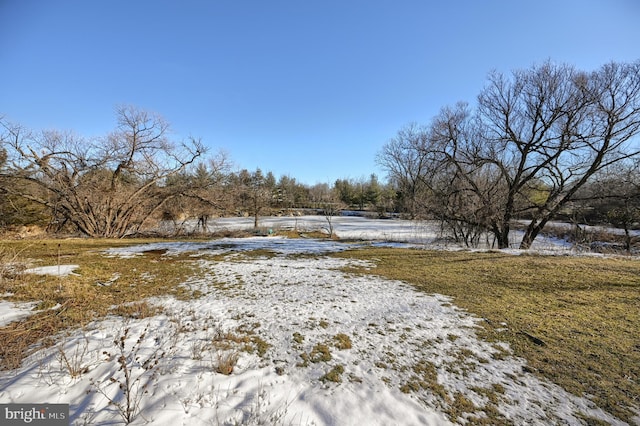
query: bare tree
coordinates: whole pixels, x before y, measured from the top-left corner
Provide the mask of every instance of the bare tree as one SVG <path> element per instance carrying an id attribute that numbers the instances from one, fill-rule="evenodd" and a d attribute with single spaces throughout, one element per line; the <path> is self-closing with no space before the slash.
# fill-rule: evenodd
<path id="1" fill-rule="evenodd" d="M 174 143 L 168 139 L 169 125 L 159 116 L 127 105 L 116 110 L 117 124 L 115 131 L 103 139 L 87 140 L 74 134 L 54 131 L 30 132 L 21 127 L 3 122 L 2 146 L 8 151 L 8 165 L 6 177 L 36 184 L 43 190 L 41 194 L 31 192 L 20 195 L 47 207 L 64 223 L 70 224 L 86 235 L 94 237 L 121 237 L 139 230 L 162 205 L 178 194 L 166 186 L 167 179 L 179 173 L 201 156 L 205 150 L 200 141 L 192 138 L 188 142 Z"/>
<path id="2" fill-rule="evenodd" d="M 521 249 L 528 249 L 544 226 L 597 172 L 639 154 L 638 145 L 632 143 L 640 128 L 640 62 L 630 64 L 608 64 L 593 73 L 579 72 L 568 66 L 554 66 L 548 63 L 527 73 L 516 74 L 510 85 L 502 78 L 493 78 L 491 86 L 480 96 L 480 113 L 488 124 L 488 141 L 493 143 L 495 150 L 506 147 L 501 155 L 493 155 L 496 165 L 502 169 L 509 189 L 504 209 L 506 220 L 518 213 L 517 202 L 519 196 L 524 203 L 520 210 L 528 212 L 531 218 L 520 245 Z M 546 199 L 534 202 L 526 197 L 530 184 L 543 181 L 548 191 Z"/>
<path id="3" fill-rule="evenodd" d="M 327 183 L 318 183 L 309 188 L 309 192 L 314 208 L 320 209 L 325 218 L 327 225 L 325 229 L 330 239 L 334 237 L 334 224 L 333 220 L 335 216 L 339 215 L 341 210 L 344 209 L 345 205 L 340 199 L 336 190 Z"/>
<path id="4" fill-rule="evenodd" d="M 471 154 L 473 141 L 476 136 L 477 129 L 466 104 L 460 103 L 453 108 L 444 108 L 428 127 L 419 127 L 413 124 L 399 132 L 398 136 L 387 144 L 379 157 L 379 161 L 390 173 L 390 177 L 399 187 L 399 191 L 404 193 L 405 208 L 409 208 L 412 216 L 439 220 L 444 234 L 468 246 L 476 246 L 490 227 L 490 216 L 494 214 L 486 208 L 497 195 L 495 174 L 477 167 Z"/>
<path id="5" fill-rule="evenodd" d="M 250 172 L 246 169 L 241 170 L 232 176 L 231 191 L 235 197 L 234 203 L 246 213 L 248 212 L 254 219 L 254 228 L 259 228 L 259 216 L 265 209 L 269 207 L 273 199 L 273 194 L 275 190 L 275 179 L 272 179 L 272 175 L 269 171 L 268 175 L 270 179 L 267 179 L 259 167 L 254 172 Z"/>
<path id="6" fill-rule="evenodd" d="M 428 144 L 426 128 L 413 123 L 398 131 L 397 136 L 388 142 L 377 156 L 376 162 L 387 171 L 389 179 L 397 189 L 402 209 L 410 214 L 413 219 L 423 217 L 427 212 L 429 207 L 425 205 L 425 195 L 424 176 L 428 172 L 425 146 Z"/>
<path id="7" fill-rule="evenodd" d="M 230 210 L 231 201 L 227 185 L 231 166 L 227 153 L 220 151 L 214 156 L 185 169 L 180 173 L 169 178 L 166 184 L 169 191 L 178 195 L 168 200 L 163 206 L 162 215 L 164 220 L 173 221 L 174 231 L 177 234 L 184 232 L 187 221 L 194 219 L 198 221 L 193 232 L 209 233 L 209 221 L 210 217 L 224 214 Z"/>
<path id="8" fill-rule="evenodd" d="M 631 231 L 640 221 L 640 160 L 627 161 L 598 173 L 596 180 L 583 190 L 578 192 L 577 199 L 580 204 L 588 203 L 586 206 L 590 212 L 592 218 L 599 223 L 605 223 L 616 227 L 624 231 L 624 247 L 626 252 L 630 254 L 633 244 L 639 239 L 633 235 Z"/>
<path id="9" fill-rule="evenodd" d="M 569 66 L 549 63 L 515 72 L 510 78 L 496 72 L 490 76 L 488 84 L 478 97 L 478 107 L 474 113 L 463 105 L 445 109 L 436 117 L 423 138 L 425 142 L 410 148 L 409 164 L 419 157 L 424 165 L 419 175 L 421 182 L 427 182 L 431 194 L 442 201 L 438 204 L 455 208 L 443 211 L 444 217 L 480 226 L 494 234 L 499 248 L 508 248 L 511 221 L 519 217 L 528 217 L 529 221 L 520 244 L 520 249 L 528 249 L 542 229 L 594 174 L 623 160 L 637 156 L 639 151 L 633 139 L 640 132 L 640 62 L 629 64 L 609 64 L 592 73 L 580 72 Z M 394 156 L 383 150 L 383 157 L 395 164 L 407 156 Z"/>

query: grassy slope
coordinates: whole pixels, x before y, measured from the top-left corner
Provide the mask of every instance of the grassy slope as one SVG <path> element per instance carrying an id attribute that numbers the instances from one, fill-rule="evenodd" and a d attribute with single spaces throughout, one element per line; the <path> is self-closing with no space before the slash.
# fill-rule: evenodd
<path id="1" fill-rule="evenodd" d="M 551 380 L 577 395 L 591 395 L 597 405 L 628 422 L 633 415 L 629 407 L 640 408 L 640 262 L 632 259 L 607 259 L 584 257 L 515 256 L 498 253 L 443 252 L 401 249 L 371 249 L 337 254 L 372 261 L 378 266 L 374 269 L 361 271 L 411 283 L 423 291 L 451 296 L 455 304 L 486 320 L 484 330 L 485 338 L 509 342 L 516 355 L 526 358 L 534 372 Z"/>

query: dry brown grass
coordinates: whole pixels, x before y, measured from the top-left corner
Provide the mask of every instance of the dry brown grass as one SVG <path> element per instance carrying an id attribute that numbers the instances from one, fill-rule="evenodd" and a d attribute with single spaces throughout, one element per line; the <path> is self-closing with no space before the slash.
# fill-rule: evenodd
<path id="1" fill-rule="evenodd" d="M 342 350 L 351 349 L 352 347 L 352 342 L 349 336 L 343 333 L 339 333 L 334 336 L 333 341 L 334 346 L 338 349 Z"/>
<path id="2" fill-rule="evenodd" d="M 235 351 L 223 353 L 219 352 L 217 353 L 217 357 L 214 369 L 218 374 L 228 375 L 232 374 L 233 370 L 236 365 L 239 358 L 239 353 Z"/>
<path id="3" fill-rule="evenodd" d="M 329 235 L 324 232 L 316 230 L 312 231 L 283 230 L 278 230 L 276 234 L 279 236 L 281 236 L 292 239 L 304 238 L 323 239 L 329 239 Z M 335 236 L 331 239 L 337 239 Z"/>
<path id="4" fill-rule="evenodd" d="M 344 372 L 344 366 L 340 364 L 331 368 L 327 373 L 320 377 L 319 381 L 326 382 L 331 382 L 338 383 L 342 382 L 342 375 Z"/>
<path id="5" fill-rule="evenodd" d="M 188 298 L 193 295 L 184 287 L 178 285 L 194 272 L 195 263 L 186 256 L 165 256 L 155 253 L 147 254 L 128 259 L 107 257 L 102 253 L 107 248 L 153 241 L 121 240 L 97 240 L 71 239 L 67 240 L 7 241 L 0 243 L 3 251 L 9 253 L 20 253 L 20 263 L 31 266 L 50 266 L 60 264 L 80 264 L 75 276 L 60 277 L 25 274 L 5 275 L 0 283 L 0 294 L 11 294 L 8 300 L 19 302 L 39 301 L 38 312 L 24 320 L 0 328 L 0 369 L 16 368 L 35 343 L 51 344 L 50 337 L 67 328 L 83 326 L 93 320 L 112 314 L 139 318 L 157 313 L 157 309 L 143 300 L 150 296 L 171 295 L 181 298 Z"/>
<path id="6" fill-rule="evenodd" d="M 509 342 L 516 355 L 526 358 L 532 371 L 556 383 L 576 395 L 590 395 L 599 406 L 628 422 L 633 415 L 631 407 L 640 407 L 640 273 L 640 261 L 628 258 L 558 257 L 527 255 L 515 256 L 498 253 L 449 252 L 395 249 L 371 249 L 337 254 L 344 257 L 366 259 L 378 265 L 373 269 L 356 271 L 365 274 L 374 274 L 411 283 L 425 292 L 453 296 L 455 304 L 486 320 L 483 333 L 485 338 Z"/>

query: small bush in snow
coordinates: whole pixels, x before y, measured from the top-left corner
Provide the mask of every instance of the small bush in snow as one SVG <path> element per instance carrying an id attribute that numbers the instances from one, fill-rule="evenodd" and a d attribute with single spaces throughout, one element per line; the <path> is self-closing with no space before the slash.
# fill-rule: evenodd
<path id="1" fill-rule="evenodd" d="M 141 402 L 145 394 L 147 394 L 151 385 L 156 379 L 156 368 L 166 353 L 159 351 L 159 346 L 144 356 L 143 346 L 148 328 L 147 326 L 142 332 L 132 346 L 126 346 L 129 339 L 130 328 L 126 328 L 120 336 L 115 338 L 113 342 L 116 349 L 115 355 L 106 351 L 102 353 L 110 360 L 116 357 L 116 362 L 119 367 L 117 371 L 101 383 L 91 380 L 93 387 L 108 400 L 109 404 L 114 406 L 126 424 L 130 423 L 136 418 L 140 411 Z M 118 390 L 115 396 L 111 390 L 112 385 L 117 385 Z M 118 397 L 121 393 L 122 398 Z"/>

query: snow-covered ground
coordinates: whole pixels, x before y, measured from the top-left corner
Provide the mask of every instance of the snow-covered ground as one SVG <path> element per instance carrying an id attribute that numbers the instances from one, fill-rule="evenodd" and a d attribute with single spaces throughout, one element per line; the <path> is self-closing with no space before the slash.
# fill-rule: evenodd
<path id="1" fill-rule="evenodd" d="M 0 300 L 0 326 L 2 326 L 29 316 L 33 313 L 33 309 L 37 304 L 37 302 L 21 303 L 16 303 L 3 300 Z"/>
<path id="2" fill-rule="evenodd" d="M 48 275 L 59 276 L 64 277 L 72 274 L 75 269 L 79 268 L 79 265 L 56 265 L 52 266 L 48 266 L 31 268 L 25 270 L 24 273 L 28 273 L 40 275 Z"/>
<path id="3" fill-rule="evenodd" d="M 432 248 L 456 249 L 461 247 L 442 238 L 442 233 L 436 221 L 415 221 L 392 219 L 373 219 L 355 216 L 336 216 L 331 218 L 331 225 L 336 235 L 342 239 L 395 242 L 404 242 L 428 246 Z M 324 216 L 314 215 L 294 217 L 287 216 L 279 217 L 262 217 L 259 221 L 259 226 L 264 229 L 271 229 L 275 231 L 282 229 L 289 230 L 307 231 L 322 230 L 326 232 L 330 226 Z M 218 218 L 209 222 L 208 231 L 212 232 L 251 229 L 254 224 L 254 218 Z M 532 250 L 559 252 L 568 252 L 572 247 L 564 241 L 540 235 L 533 244 Z M 510 235 L 511 247 L 517 247 L 523 235 L 521 231 L 513 230 Z M 183 224 L 186 230 L 193 230 L 197 224 L 194 220 Z M 165 223 L 165 231 L 169 231 L 173 224 Z M 480 242 L 482 248 L 489 248 L 484 240 Z"/>
<path id="4" fill-rule="evenodd" d="M 453 401 L 469 401 L 478 408 L 491 407 L 516 424 L 581 424 L 580 415 L 599 418 L 612 424 L 623 424 L 585 399 L 576 397 L 526 372 L 525 361 L 511 356 L 507 345 L 484 342 L 475 334 L 478 319 L 455 307 L 446 296 L 422 294 L 406 283 L 343 273 L 340 268 L 355 264 L 363 266 L 362 261 L 329 258 L 324 254 L 360 243 L 305 239 L 290 240 L 277 237 L 259 237 L 243 239 L 230 238 L 200 243 L 163 243 L 108 250 L 104 256 L 133 256 L 147 249 L 164 248 L 167 257 L 176 252 L 190 252 L 202 271 L 182 284 L 203 294 L 201 298 L 185 301 L 167 297 L 150 300 L 164 307 L 164 314 L 136 321 L 113 316 L 58 337 L 59 345 L 36 352 L 17 370 L 0 375 L 0 403 L 69 403 L 72 425 L 124 423 L 127 393 L 134 424 L 177 425 L 277 424 L 296 425 L 450 425 L 444 413 Z M 339 237 L 419 243 L 435 237 L 432 231 L 400 221 L 371 221 L 361 218 L 336 218 L 334 224 Z M 275 257 L 245 256 L 246 251 L 262 247 L 278 253 Z M 229 376 L 215 371 L 229 359 L 237 362 Z M 264 220 L 262 226 L 291 226 L 282 219 Z M 298 227 L 318 228 L 305 217 L 292 225 Z M 220 220 L 216 226 L 239 226 L 240 220 Z M 211 261 L 207 253 L 224 255 L 222 260 Z M 6 305 L 0 302 L 0 314 Z"/>

